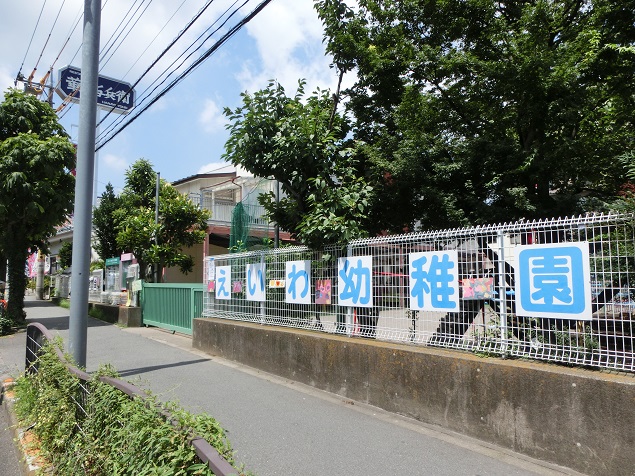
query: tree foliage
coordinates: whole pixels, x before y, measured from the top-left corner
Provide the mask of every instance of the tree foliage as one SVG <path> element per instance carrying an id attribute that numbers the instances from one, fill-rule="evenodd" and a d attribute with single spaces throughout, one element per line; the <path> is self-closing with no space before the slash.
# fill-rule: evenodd
<path id="1" fill-rule="evenodd" d="M 112 184 L 108 183 L 103 194 L 101 195 L 99 205 L 94 208 L 93 217 L 93 229 L 95 237 L 95 249 L 102 260 L 120 256 L 123 251 L 117 243 L 117 223 L 115 222 L 114 213 L 119 207 L 119 199 L 115 194 Z"/>
<path id="2" fill-rule="evenodd" d="M 64 242 L 59 251 L 59 262 L 62 269 L 68 268 L 68 267 L 72 266 L 72 256 L 73 242 Z"/>
<path id="3" fill-rule="evenodd" d="M 346 139 L 348 127 L 345 119 L 334 113 L 334 103 L 328 91 L 317 91 L 305 98 L 304 82 L 300 81 L 295 97 L 288 97 L 281 85 L 271 82 L 268 87 L 253 94 L 242 93 L 243 105 L 234 110 L 224 109 L 231 123 L 228 127 L 230 133 L 224 158 L 258 176 L 277 180 L 283 193 L 278 203 L 273 193 L 260 195 L 259 200 L 273 220 L 308 246 L 317 248 L 329 243 L 338 243 L 366 235 L 367 209 L 373 192 L 360 172 L 357 157 L 357 144 Z"/>
<path id="4" fill-rule="evenodd" d="M 141 158 L 131 166 L 126 173 L 126 183 L 123 191 L 118 198 L 118 208 L 113 212 L 114 220 L 117 225 L 117 245 L 123 250 L 132 252 L 137 260 L 144 278 L 152 280 L 152 275 L 147 272 L 150 264 L 157 265 L 157 275 L 161 276 L 163 267 L 178 266 L 183 273 L 192 272 L 193 258 L 182 249 L 204 242 L 209 214 L 207 210 L 201 209 L 164 180 L 160 180 L 159 197 L 159 221 L 155 224 L 155 199 L 157 175 L 149 161 Z"/>
<path id="5" fill-rule="evenodd" d="M 73 210 L 74 178 L 71 172 L 75 165 L 75 150 L 63 128 L 58 122 L 56 114 L 49 104 L 17 90 L 11 89 L 6 92 L 0 107 L 0 247 L 8 259 L 10 288 L 10 297 L 8 305 L 8 314 L 15 323 L 24 319 L 24 294 L 27 282 L 24 269 L 29 250 L 41 249 L 46 251 L 48 238 L 55 234 L 55 226 L 63 222 Z"/>
<path id="6" fill-rule="evenodd" d="M 337 68 L 357 73 L 357 82 L 346 91 L 348 108 L 354 119 L 353 136 L 366 144 L 364 150 L 369 168 L 384 172 L 372 213 L 389 230 L 398 231 L 419 221 L 426 229 L 515 219 L 571 214 L 593 208 L 598 201 L 614 195 L 623 181 L 623 166 L 617 158 L 634 149 L 633 123 L 635 91 L 635 1 L 629 0 L 502 1 L 360 0 L 353 10 L 342 0 L 323 0 L 314 2 L 325 27 L 325 42 Z"/>

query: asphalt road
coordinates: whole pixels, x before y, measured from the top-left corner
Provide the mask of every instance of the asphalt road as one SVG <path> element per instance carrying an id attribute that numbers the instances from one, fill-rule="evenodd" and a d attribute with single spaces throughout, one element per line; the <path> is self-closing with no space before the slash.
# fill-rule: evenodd
<path id="1" fill-rule="evenodd" d="M 90 373 L 105 363 L 113 364 L 124 379 L 159 394 L 161 399 L 176 401 L 192 412 L 205 412 L 215 417 L 227 431 L 238 461 L 258 476 L 286 475 L 323 476 L 422 475 L 449 476 L 472 475 L 548 475 L 579 474 L 456 434 L 328 393 L 193 350 L 190 338 L 150 328 L 124 329 L 89 318 L 87 369 Z M 68 335 L 68 311 L 43 302 L 27 301 L 27 318 L 40 322 L 66 339 Z M 23 369 L 25 333 L 0 338 L 0 374 L 18 375 Z"/>

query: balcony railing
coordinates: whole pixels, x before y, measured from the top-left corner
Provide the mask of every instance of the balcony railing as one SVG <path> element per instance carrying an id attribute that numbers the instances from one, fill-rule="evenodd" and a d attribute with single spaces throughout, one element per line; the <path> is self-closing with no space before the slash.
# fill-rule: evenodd
<path id="1" fill-rule="evenodd" d="M 223 200 L 215 199 L 209 196 L 193 193 L 188 196 L 193 202 L 199 204 L 200 207 L 211 211 L 212 215 L 209 221 L 210 224 L 230 226 L 232 221 L 232 215 L 237 203 L 229 200 Z M 251 227 L 265 229 L 274 226 L 267 220 L 265 208 L 260 205 L 254 204 L 247 204 L 243 203 L 244 208 L 249 217 L 249 223 Z"/>

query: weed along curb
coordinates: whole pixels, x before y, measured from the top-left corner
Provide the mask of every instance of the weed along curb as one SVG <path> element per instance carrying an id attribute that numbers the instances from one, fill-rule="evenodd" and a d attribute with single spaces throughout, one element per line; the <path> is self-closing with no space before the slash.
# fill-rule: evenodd
<path id="1" fill-rule="evenodd" d="M 74 366 L 63 353 L 61 337 L 53 338 L 47 328 L 37 322 L 27 325 L 26 372 L 16 380 L 13 390 L 15 396 L 14 419 L 24 428 L 23 449 L 30 455 L 33 441 L 47 459 L 35 460 L 40 469 L 40 474 L 115 474 L 125 467 L 125 474 L 145 474 L 150 468 L 162 474 L 243 475 L 244 471 L 233 468 L 234 455 L 225 431 L 214 418 L 206 414 L 191 414 L 173 402 L 162 403 L 155 395 L 120 379 L 112 366 L 104 365 L 92 376 Z"/>
<path id="2" fill-rule="evenodd" d="M 39 453 L 33 443 L 29 443 L 29 430 L 20 427 L 14 410 L 15 398 L 14 386 L 16 381 L 9 377 L 2 380 L 0 390 L 0 403 L 9 423 L 9 426 L 14 444 L 13 450 L 17 453 L 20 466 L 21 475 L 35 475 L 41 468 L 40 464 L 41 460 Z"/>

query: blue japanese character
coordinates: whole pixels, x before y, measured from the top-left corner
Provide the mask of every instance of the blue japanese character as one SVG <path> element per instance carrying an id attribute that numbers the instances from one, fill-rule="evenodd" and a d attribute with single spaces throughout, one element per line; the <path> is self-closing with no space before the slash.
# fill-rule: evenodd
<path id="1" fill-rule="evenodd" d="M 588 258 L 588 251 L 584 245 L 568 244 L 553 244 L 548 245 L 520 246 L 518 254 L 517 289 L 517 311 L 518 315 L 541 316 L 550 317 L 551 315 L 567 317 L 584 318 L 590 318 L 587 293 L 586 289 L 588 282 L 588 265 L 584 263 Z"/>
<path id="2" fill-rule="evenodd" d="M 546 305 L 552 305 L 555 299 L 563 303 L 568 304 L 572 303 L 573 299 L 572 292 L 569 282 L 568 276 L 571 270 L 565 257 L 554 257 L 551 261 L 547 261 L 544 257 L 540 257 L 533 260 L 530 272 L 533 274 L 533 287 L 537 290 L 531 294 L 532 300 L 537 301 L 543 300 Z"/>
<path id="3" fill-rule="evenodd" d="M 219 276 L 217 279 L 218 282 L 216 295 L 219 297 L 222 296 L 228 297 L 230 294 L 229 290 L 224 285 L 228 284 L 225 275 L 226 274 L 225 269 L 220 268 L 222 269 L 219 269 Z"/>
<path id="4" fill-rule="evenodd" d="M 307 271 L 305 269 L 301 269 L 296 271 L 296 264 L 292 264 L 292 269 L 287 278 L 289 281 L 287 292 L 292 295 L 292 299 L 296 300 L 296 283 L 300 278 L 304 278 L 304 286 L 301 291 L 300 296 L 302 298 L 306 297 L 309 290 L 309 279 Z"/>
<path id="5" fill-rule="evenodd" d="M 257 290 L 256 286 L 259 285 L 260 292 L 264 291 L 264 280 L 262 270 L 258 268 L 256 279 L 252 285 L 252 269 L 248 269 L 247 278 L 248 291 L 250 295 L 254 296 Z"/>
<path id="6" fill-rule="evenodd" d="M 428 271 L 424 270 L 424 266 L 427 262 L 427 258 L 423 256 L 413 261 L 411 266 L 415 269 L 411 272 L 411 277 L 414 281 L 411 292 L 411 296 L 417 299 L 418 308 L 424 308 L 424 296 L 429 293 L 432 307 L 444 309 L 452 309 L 456 308 L 456 302 L 450 299 L 455 293 L 452 283 L 456 277 L 449 271 L 455 267 L 455 263 L 449 259 L 449 255 L 443 253 L 441 261 L 439 255 L 432 255 Z"/>
<path id="7" fill-rule="evenodd" d="M 349 259 L 345 261 L 343 269 L 339 273 L 340 277 L 344 284 L 344 287 L 340 294 L 340 300 L 346 300 L 351 299 L 354 304 L 366 305 L 370 302 L 371 296 L 371 270 L 364 267 L 361 259 L 358 259 L 356 267 L 351 267 Z"/>

